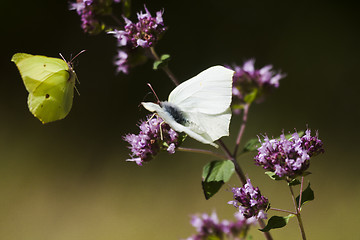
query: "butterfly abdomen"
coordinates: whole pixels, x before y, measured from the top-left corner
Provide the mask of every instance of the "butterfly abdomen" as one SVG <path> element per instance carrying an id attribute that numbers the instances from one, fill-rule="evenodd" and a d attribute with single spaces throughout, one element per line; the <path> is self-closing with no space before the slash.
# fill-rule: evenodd
<path id="1" fill-rule="evenodd" d="M 168 102 L 161 102 L 160 105 L 176 122 L 182 125 L 184 125 L 188 122 L 184 114 L 179 108 L 172 104 Z"/>

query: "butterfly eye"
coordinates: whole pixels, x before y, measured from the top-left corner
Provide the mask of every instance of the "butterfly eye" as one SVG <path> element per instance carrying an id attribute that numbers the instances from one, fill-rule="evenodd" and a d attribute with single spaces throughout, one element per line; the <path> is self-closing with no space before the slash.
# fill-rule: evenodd
<path id="1" fill-rule="evenodd" d="M 48 94 L 46 94 L 45 97 L 47 99 L 51 96 Z"/>

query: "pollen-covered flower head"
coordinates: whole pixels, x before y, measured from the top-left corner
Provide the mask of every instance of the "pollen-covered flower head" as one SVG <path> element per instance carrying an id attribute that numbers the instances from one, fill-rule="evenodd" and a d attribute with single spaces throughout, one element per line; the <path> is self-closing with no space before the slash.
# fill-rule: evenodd
<path id="1" fill-rule="evenodd" d="M 160 118 L 149 115 L 146 121 L 142 121 L 139 126 L 140 130 L 139 135 L 133 134 L 129 134 L 124 136 L 124 140 L 130 144 L 131 154 L 131 158 L 126 161 L 135 161 L 138 165 L 142 166 L 143 162 L 147 162 L 153 159 L 157 155 L 160 150 L 167 150 L 171 154 L 175 153 L 175 149 L 180 145 L 183 139 L 180 135 L 180 138 L 177 132 L 176 132 Z"/>
<path id="2" fill-rule="evenodd" d="M 269 207 L 269 202 L 267 198 L 261 195 L 261 193 L 258 187 L 254 188 L 251 183 L 250 179 L 248 179 L 246 184 L 240 188 L 232 188 L 233 196 L 234 200 L 227 203 L 237 207 L 240 214 L 244 216 L 247 219 L 255 220 L 256 219 L 266 219 L 267 217 L 266 212 Z"/>
<path id="3" fill-rule="evenodd" d="M 242 66 L 235 65 L 232 67 L 228 67 L 235 71 L 233 78 L 233 99 L 232 106 L 234 113 L 239 113 L 244 104 L 251 102 L 255 100 L 259 102 L 263 99 L 263 96 L 275 88 L 279 88 L 279 80 L 285 77 L 287 75 L 272 70 L 272 65 L 267 65 L 259 69 L 255 68 L 255 59 L 250 59 L 245 62 Z"/>
<path id="4" fill-rule="evenodd" d="M 318 137 L 318 132 L 315 136 L 311 136 L 311 130 L 307 129 L 304 136 L 300 137 L 297 132 L 293 133 L 291 138 L 287 139 L 283 133 L 279 139 L 271 139 L 267 136 L 264 137 L 263 142 L 260 138 L 261 145 L 258 149 L 258 153 L 255 157 L 255 164 L 262 167 L 267 170 L 274 172 L 277 176 L 282 177 L 286 176 L 292 178 L 303 174 L 309 167 L 311 157 L 324 152 L 322 141 Z"/>

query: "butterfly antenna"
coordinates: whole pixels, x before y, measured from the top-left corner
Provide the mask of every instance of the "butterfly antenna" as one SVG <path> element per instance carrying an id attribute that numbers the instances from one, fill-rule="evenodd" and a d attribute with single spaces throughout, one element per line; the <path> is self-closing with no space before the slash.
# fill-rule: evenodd
<path id="1" fill-rule="evenodd" d="M 147 84 L 154 94 L 156 98 L 158 103 L 160 103 L 160 101 L 157 95 L 152 87 L 150 83 L 147 83 Z"/>
<path id="2" fill-rule="evenodd" d="M 66 62 L 68 62 L 66 60 L 61 53 L 59 53 L 60 57 Z"/>
<path id="3" fill-rule="evenodd" d="M 87 51 L 85 50 L 81 50 L 81 51 L 72 58 L 71 58 L 70 62 L 73 62 L 74 58 L 75 59 L 81 54 Z"/>

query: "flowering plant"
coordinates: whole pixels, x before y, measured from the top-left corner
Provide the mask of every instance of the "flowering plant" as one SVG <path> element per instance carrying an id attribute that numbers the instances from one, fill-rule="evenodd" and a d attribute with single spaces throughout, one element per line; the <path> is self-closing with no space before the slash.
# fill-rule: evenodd
<path id="1" fill-rule="evenodd" d="M 226 65 L 228 73 L 220 74 L 219 81 L 230 81 L 229 96 L 221 91 L 214 79 L 212 90 L 222 92 L 215 96 L 220 105 L 226 105 L 226 109 L 214 114 L 209 108 L 216 108 L 218 104 L 208 107 L 205 99 L 209 99 L 202 89 L 215 72 L 201 80 L 199 76 L 203 73 L 184 83 L 200 90 L 186 96 L 186 92 L 190 88 L 179 87 L 179 82 L 168 66 L 170 58 L 169 54 L 158 55 L 154 49 L 167 29 L 164 19 L 164 10 L 159 10 L 153 15 L 146 6 L 137 13 L 135 20 L 131 18 L 130 1 L 108 0 L 79 0 L 70 4 L 70 9 L 75 10 L 81 19 L 81 26 L 85 33 L 94 35 L 104 31 L 117 39 L 118 50 L 114 63 L 118 73 L 129 74 L 131 69 L 149 59 L 154 60 L 153 69 L 162 69 L 176 86 L 178 97 L 181 93 L 184 99 L 195 98 L 184 108 L 176 105 L 170 101 L 157 104 L 143 104 L 145 108 L 156 113 L 148 116 L 139 123 L 139 134 L 127 134 L 122 138 L 130 144 L 130 160 L 141 166 L 150 163 L 160 151 L 166 151 L 170 154 L 182 151 L 205 154 L 218 158 L 204 165 L 202 176 L 202 190 L 206 199 L 213 197 L 234 174 L 240 179 L 240 185 L 231 189 L 233 200 L 227 202 L 236 208 L 234 221 L 224 220 L 220 222 L 215 212 L 211 214 L 193 215 L 191 222 L 197 233 L 187 239 L 246 239 L 249 228 L 258 223 L 266 239 L 273 239 L 269 230 L 284 227 L 293 216 L 297 218 L 302 238 L 306 239 L 305 229 L 301 216 L 303 204 L 314 199 L 314 194 L 309 184 L 304 190 L 304 178 L 309 174 L 310 160 L 317 155 L 324 152 L 323 145 L 317 133 L 312 137 L 310 128 L 303 132 L 295 132 L 289 135 L 281 134 L 279 138 L 270 138 L 266 135 L 248 141 L 240 152 L 240 145 L 247 123 L 250 105 L 260 103 L 274 90 L 280 86 L 279 81 L 287 75 L 274 70 L 272 65 L 256 68 L 254 59 L 247 60 L 241 65 Z M 289 187 L 294 206 L 293 211 L 271 207 L 269 198 L 262 195 L 259 187 L 254 187 L 249 178 L 239 164 L 239 158 L 246 152 L 257 152 L 254 161 L 255 165 L 263 167 L 270 179 L 285 182 Z M 228 124 L 223 123 L 231 120 L 231 114 L 242 115 L 242 122 L 236 137 L 235 146 L 232 151 L 220 138 L 228 134 Z M 183 147 L 187 135 L 201 142 L 220 147 L 221 152 L 212 150 Z M 121 19 L 112 14 L 114 5 L 120 5 L 122 10 Z M 270 210 L 288 214 L 287 216 L 273 216 L 266 222 Z M 299 195 L 295 198 L 294 189 L 298 184 L 300 188 Z M 194 108 L 203 102 L 207 109 Z M 110 16 L 113 22 L 109 23 L 104 20 Z M 218 126 L 204 126 L 216 122 Z M 226 75 L 231 71 L 230 80 Z M 219 134 L 218 129 L 225 130 Z M 230 98 L 229 104 L 225 103 Z"/>

